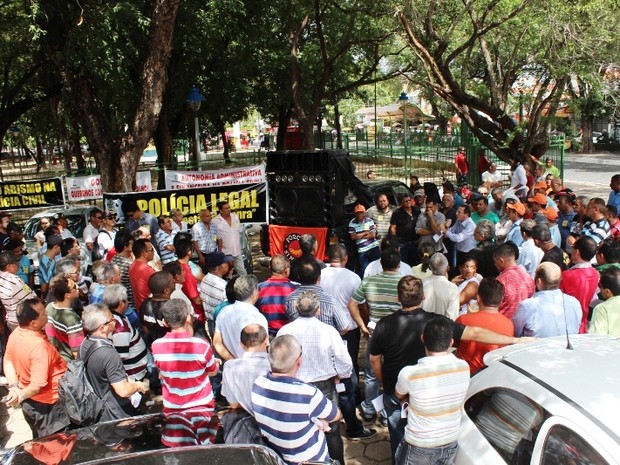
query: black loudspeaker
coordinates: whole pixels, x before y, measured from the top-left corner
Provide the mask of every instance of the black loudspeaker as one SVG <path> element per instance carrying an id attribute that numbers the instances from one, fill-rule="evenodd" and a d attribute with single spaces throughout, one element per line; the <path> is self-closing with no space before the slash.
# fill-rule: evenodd
<path id="1" fill-rule="evenodd" d="M 325 151 L 312 152 L 298 151 L 268 152 L 267 167 L 267 174 L 270 204 L 269 213 L 270 224 L 279 225 L 318 227 L 327 227 L 332 228 L 344 225 L 345 220 L 344 207 L 344 200 L 347 190 L 340 176 L 341 170 L 336 158 L 343 155 L 338 151 Z"/>

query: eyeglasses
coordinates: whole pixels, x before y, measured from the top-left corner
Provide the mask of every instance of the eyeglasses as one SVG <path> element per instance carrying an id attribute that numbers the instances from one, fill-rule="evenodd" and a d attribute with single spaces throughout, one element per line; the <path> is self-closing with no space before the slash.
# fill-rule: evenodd
<path id="1" fill-rule="evenodd" d="M 100 220 L 104 218 L 101 216 L 96 216 L 92 218 L 96 219 Z"/>
<path id="2" fill-rule="evenodd" d="M 109 324 L 115 322 L 115 320 L 116 319 L 112 318 L 111 319 L 102 324 L 101 326 L 104 326 Z"/>

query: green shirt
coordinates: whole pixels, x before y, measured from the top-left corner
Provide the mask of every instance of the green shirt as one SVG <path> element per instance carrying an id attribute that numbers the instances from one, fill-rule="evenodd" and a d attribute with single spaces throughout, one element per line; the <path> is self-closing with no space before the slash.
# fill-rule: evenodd
<path id="1" fill-rule="evenodd" d="M 596 306 L 593 311 L 591 322 L 588 331 L 589 334 L 620 336 L 620 296 L 614 296 Z"/>
<path id="2" fill-rule="evenodd" d="M 388 272 L 385 271 L 377 275 L 366 277 L 352 296 L 353 300 L 358 303 L 368 302 L 371 320 L 375 322 L 384 317 L 401 308 L 398 298 L 397 285 L 402 277 L 398 271 Z"/>

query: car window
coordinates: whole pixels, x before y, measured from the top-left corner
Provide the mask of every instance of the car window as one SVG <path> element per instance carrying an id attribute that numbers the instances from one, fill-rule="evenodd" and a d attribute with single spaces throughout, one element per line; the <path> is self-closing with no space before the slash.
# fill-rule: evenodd
<path id="1" fill-rule="evenodd" d="M 509 463 L 515 465 L 529 464 L 534 446 L 540 427 L 546 418 L 550 416 L 542 407 L 522 394 L 506 388 L 495 388 L 482 391 L 470 398 L 465 405 L 465 410 L 480 432 L 504 459 Z"/>
<path id="2" fill-rule="evenodd" d="M 400 200 L 405 194 L 410 195 L 412 195 L 411 194 L 410 190 L 404 185 L 402 184 L 398 184 L 393 186 L 395 197 L 391 202 L 394 205 L 399 206 L 400 204 Z"/>
<path id="3" fill-rule="evenodd" d="M 549 465 L 581 464 L 596 465 L 608 465 L 607 461 L 587 442 L 578 434 L 563 425 L 555 425 L 549 429 L 549 432 L 544 445 L 542 455 L 542 465 Z"/>

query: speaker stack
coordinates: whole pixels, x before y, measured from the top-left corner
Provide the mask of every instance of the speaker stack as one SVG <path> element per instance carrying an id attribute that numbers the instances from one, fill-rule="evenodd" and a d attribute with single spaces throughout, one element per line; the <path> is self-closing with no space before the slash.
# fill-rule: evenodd
<path id="1" fill-rule="evenodd" d="M 344 201 L 347 190 L 340 175 L 340 166 L 335 159 L 347 155 L 344 151 L 325 150 L 321 151 L 290 151 L 268 152 L 267 164 L 266 168 L 267 174 L 270 204 L 269 218 L 270 224 L 279 225 L 317 227 L 327 227 L 331 228 L 343 226 L 345 221 Z"/>

